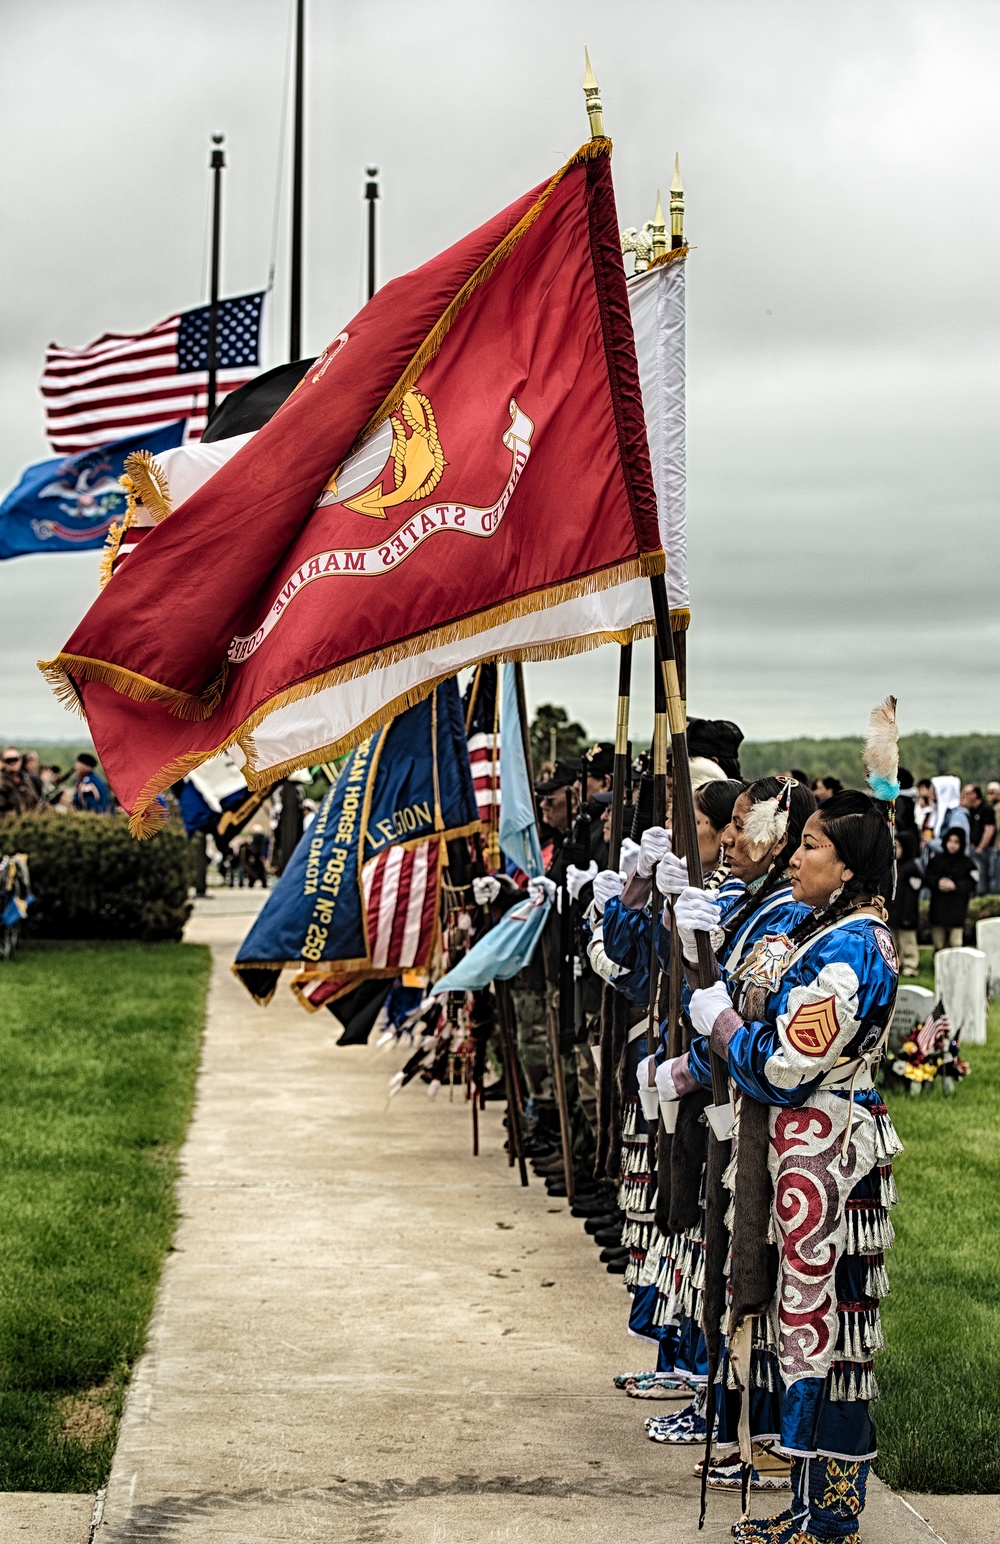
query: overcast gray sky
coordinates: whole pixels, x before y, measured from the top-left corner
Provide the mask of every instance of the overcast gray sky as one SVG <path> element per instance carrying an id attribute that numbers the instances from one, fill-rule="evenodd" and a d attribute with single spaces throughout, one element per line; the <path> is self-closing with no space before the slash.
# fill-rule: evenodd
<path id="1" fill-rule="evenodd" d="M 362 302 L 364 164 L 381 167 L 381 280 L 420 263 L 547 175 L 588 136 L 580 89 L 585 41 L 603 91 L 622 224 L 642 224 L 681 151 L 689 239 L 689 528 L 693 615 L 689 646 L 691 711 L 739 720 L 749 737 L 858 732 L 874 699 L 894 690 L 904 730 L 999 731 L 1000 285 L 1000 7 L 992 0 L 683 0 L 610 6 L 604 1 L 308 0 L 305 348 L 318 352 Z M 4 301 L 0 323 L 0 486 L 47 452 L 36 385 L 47 341 L 81 346 L 103 331 L 139 329 L 206 298 L 207 145 L 212 130 L 226 131 L 224 288 L 232 294 L 264 284 L 269 262 L 289 13 L 288 0 L 0 0 L 0 195 Z M 77 725 L 52 698 L 33 662 L 57 651 L 96 591 L 97 554 L 12 559 L 0 565 L 0 730 L 23 736 L 75 735 Z M 613 732 L 616 650 L 526 669 L 531 700 L 563 702 L 595 735 Z M 265 363 L 286 358 L 287 175 Z M 650 666 L 643 653 L 638 712 L 648 711 Z"/>

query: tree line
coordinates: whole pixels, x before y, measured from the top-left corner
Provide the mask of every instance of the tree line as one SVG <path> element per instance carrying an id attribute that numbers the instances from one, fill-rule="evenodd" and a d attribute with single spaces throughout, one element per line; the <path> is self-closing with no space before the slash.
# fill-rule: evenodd
<path id="1" fill-rule="evenodd" d="M 739 754 L 744 778 L 751 780 L 795 768 L 804 771 L 810 779 L 831 774 L 848 787 L 864 787 L 862 759 L 863 736 L 833 738 L 799 738 L 765 741 L 744 741 Z M 917 780 L 947 773 L 983 786 L 992 779 L 1000 779 L 1000 735 L 969 734 L 952 736 L 915 733 L 900 737 L 900 762 Z M 535 773 L 549 759 L 576 758 L 589 749 L 595 740 L 581 724 L 572 721 L 564 708 L 551 704 L 541 705 L 531 725 L 530 736 Z M 648 739 L 633 742 L 635 751 L 647 748 Z"/>
<path id="2" fill-rule="evenodd" d="M 863 787 L 862 755 L 863 737 L 819 739 L 803 738 L 743 743 L 740 753 L 741 767 L 746 778 L 753 779 L 793 768 L 801 769 L 811 778 L 827 775 L 835 776 L 848 787 Z M 917 780 L 947 773 L 958 775 L 963 783 L 970 782 L 982 785 L 1000 777 L 1000 735 L 967 734 L 950 736 L 916 733 L 899 737 L 900 762 Z"/>

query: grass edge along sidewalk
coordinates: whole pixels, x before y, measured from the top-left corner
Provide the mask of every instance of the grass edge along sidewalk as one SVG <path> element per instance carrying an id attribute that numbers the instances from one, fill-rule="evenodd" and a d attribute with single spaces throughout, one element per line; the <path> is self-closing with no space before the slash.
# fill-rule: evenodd
<path id="1" fill-rule="evenodd" d="M 1000 1001 L 990 1005 L 987 1046 L 970 1046 L 962 1052 L 972 1071 L 947 1100 L 933 1084 L 916 1099 L 905 1093 L 889 1095 L 890 1113 L 906 1149 L 893 1164 L 901 1201 L 892 1214 L 897 1238 L 887 1258 L 891 1291 L 883 1306 L 887 1350 L 875 1360 L 881 1398 L 874 1408 L 880 1454 L 875 1466 L 880 1477 L 896 1490 L 938 1494 L 994 1493 L 1000 1491 L 1000 1234 L 996 1221 L 1000 1186 Z M 922 970 L 917 983 L 934 989 L 930 950 L 922 950 Z"/>
<path id="2" fill-rule="evenodd" d="M 24 948 L 0 973 L 0 1420 L 0 1490 L 93 1491 L 104 1483 L 110 1466 L 125 1386 L 143 1345 L 162 1263 L 174 1231 L 176 1156 L 191 1114 L 210 966 L 210 951 L 198 945 L 94 942 Z M 888 1349 L 877 1361 L 882 1398 L 876 1409 L 880 1476 L 895 1488 L 936 1494 L 1000 1491 L 1000 1242 L 995 1225 L 996 1196 L 1000 1193 L 1000 1009 L 990 1008 L 990 1044 L 966 1051 L 973 1072 L 949 1101 L 934 1093 L 890 1095 L 892 1113 L 907 1148 L 895 1166 L 903 1204 L 893 1213 L 898 1236 L 889 1260 L 892 1292 L 884 1304 Z"/>
<path id="3" fill-rule="evenodd" d="M 174 1191 L 178 1153 L 191 1115 L 211 961 L 210 950 L 197 945 L 88 942 L 23 948 L 0 972 L 0 1373 L 0 1490 L 95 1491 L 109 1473 L 126 1383 L 145 1340 L 163 1259 L 170 1247 L 177 1215 Z"/>

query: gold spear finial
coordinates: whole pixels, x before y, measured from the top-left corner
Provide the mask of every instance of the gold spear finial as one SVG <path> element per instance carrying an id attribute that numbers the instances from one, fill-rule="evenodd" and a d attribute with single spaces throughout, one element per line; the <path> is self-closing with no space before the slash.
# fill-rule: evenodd
<path id="1" fill-rule="evenodd" d="M 592 138 L 603 138 L 605 133 L 602 104 L 600 90 L 592 69 L 588 50 L 585 45 L 585 66 L 584 91 L 586 108 L 589 119 Z"/>
<path id="2" fill-rule="evenodd" d="M 678 248 L 684 245 L 684 193 L 679 166 L 679 151 L 675 156 L 675 167 L 670 192 L 671 248 Z"/>
<path id="3" fill-rule="evenodd" d="M 656 208 L 651 225 L 652 251 L 652 257 L 654 261 L 667 251 L 667 244 L 665 226 L 665 220 L 659 188 L 657 194 Z"/>

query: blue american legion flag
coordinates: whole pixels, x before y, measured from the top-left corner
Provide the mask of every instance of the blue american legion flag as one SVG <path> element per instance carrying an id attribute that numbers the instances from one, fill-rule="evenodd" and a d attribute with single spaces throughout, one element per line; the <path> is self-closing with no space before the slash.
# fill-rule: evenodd
<path id="1" fill-rule="evenodd" d="M 240 948 L 233 969 L 257 1002 L 270 1002 L 285 964 L 297 966 L 301 973 L 290 984 L 303 1005 L 312 1011 L 343 995 L 368 977 L 394 977 L 405 969 L 427 967 L 437 939 L 443 843 L 480 829 L 466 745 L 464 720 L 456 681 L 452 677 L 353 750 Z"/>
<path id="2" fill-rule="evenodd" d="M 178 420 L 186 420 L 185 442 L 198 441 L 206 424 L 210 307 L 203 306 L 173 315 L 138 335 L 107 333 L 82 348 L 48 347 L 40 388 L 45 408 L 47 435 L 54 452 L 70 455 L 121 439 L 154 431 Z M 264 296 L 263 291 L 220 301 L 217 326 L 217 401 L 255 376 L 260 365 L 260 333 Z"/>

